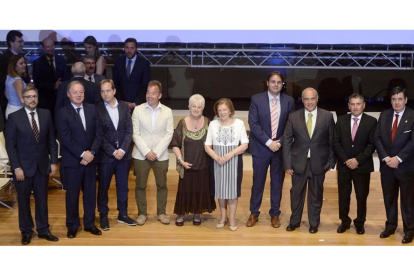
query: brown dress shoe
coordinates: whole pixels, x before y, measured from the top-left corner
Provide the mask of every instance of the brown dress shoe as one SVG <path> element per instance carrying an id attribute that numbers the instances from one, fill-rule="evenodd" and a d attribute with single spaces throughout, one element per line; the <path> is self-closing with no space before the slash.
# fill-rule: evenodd
<path id="1" fill-rule="evenodd" d="M 278 216 L 271 216 L 271 223 L 272 227 L 277 228 L 279 228 L 281 225 L 280 221 Z"/>
<path id="2" fill-rule="evenodd" d="M 255 226 L 258 221 L 258 216 L 254 215 L 250 215 L 250 216 L 247 222 L 246 221 L 246 225 L 247 227 L 251 227 Z"/>

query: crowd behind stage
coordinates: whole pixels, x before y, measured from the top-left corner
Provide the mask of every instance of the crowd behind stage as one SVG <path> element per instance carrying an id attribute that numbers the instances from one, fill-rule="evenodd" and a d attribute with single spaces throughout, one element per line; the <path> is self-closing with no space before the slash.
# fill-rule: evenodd
<path id="1" fill-rule="evenodd" d="M 249 138 L 243 121 L 234 117 L 235 108 L 230 98 L 222 98 L 214 104 L 215 119 L 211 121 L 203 115 L 206 99 L 197 93 L 190 97 L 188 105 L 189 112 L 174 128 L 172 110 L 161 103 L 163 87 L 159 81 L 151 80 L 150 63 L 137 55 L 137 41 L 133 37 L 124 41 L 124 54 L 115 61 L 112 80 L 105 77 L 106 63 L 99 51 L 96 39 L 90 35 L 85 40 L 85 57 L 72 65 L 70 79 L 64 57 L 55 54 L 54 40 L 46 37 L 42 42 L 44 54 L 33 62 L 33 76 L 29 76 L 25 59 L 19 55 L 24 46 L 23 33 L 11 30 L 7 35 L 8 49 L 0 56 L 1 82 L 1 105 L 6 121 L 0 118 L 1 132 L 5 134 L 1 145 L 5 146 L 18 198 L 19 224 L 22 245 L 29 245 L 33 237 L 35 224 L 31 215 L 30 198 L 34 193 L 36 230 L 39 238 L 54 242 L 60 240 L 49 230 L 47 201 L 49 176 L 54 176 L 58 167 L 57 138 L 61 146 L 60 174 L 65 191 L 67 238 L 75 239 L 81 226 L 79 211 L 79 194 L 83 193 L 83 230 L 94 235 L 110 230 L 108 200 L 108 189 L 115 176 L 118 214 L 117 222 L 129 226 L 144 226 L 147 219 L 146 187 L 149 174 L 152 168 L 157 188 L 157 218 L 161 224 L 171 224 L 166 212 L 167 197 L 168 147 L 172 148 L 177 160 L 179 179 L 174 209 L 176 227 L 184 226 L 184 215 L 192 214 L 192 225 L 201 225 L 201 214 L 215 211 L 217 197 L 220 214 L 215 227 L 237 231 L 236 210 L 241 191 L 243 165 L 242 155 L 248 148 L 252 156 L 253 178 L 250 201 L 250 214 L 245 227 L 253 227 L 258 223 L 267 173 L 270 166 L 270 227 L 280 228 L 280 206 L 283 182 L 286 174 L 293 180 L 290 192 L 291 216 L 286 231 L 295 231 L 301 224 L 306 194 L 310 234 L 318 233 L 323 199 L 323 188 L 326 172 L 337 166 L 338 173 L 339 225 L 336 232 L 345 233 L 354 224 L 357 235 L 364 235 L 371 173 L 374 169 L 372 154 L 376 149 L 380 162 L 381 182 L 386 212 L 386 224 L 379 238 L 387 238 L 396 232 L 398 221 L 398 197 L 400 192 L 404 236 L 401 243 L 411 243 L 414 236 L 414 149 L 414 111 L 407 106 L 407 90 L 400 86 L 391 89 L 391 108 L 382 112 L 378 120 L 364 113 L 365 104 L 363 95 L 357 94 L 349 95 L 349 114 L 340 116 L 335 124 L 332 114 L 328 111 L 318 107 L 319 92 L 311 87 L 303 89 L 301 97 L 304 107 L 296 111 L 293 98 L 281 92 L 285 77 L 276 70 L 267 75 L 267 91 L 252 96 L 248 116 Z M 139 216 L 131 218 L 128 211 L 128 181 L 131 159 L 136 177 L 135 195 Z M 352 186 L 355 190 L 357 205 L 357 216 L 352 220 L 349 216 Z M 99 213 L 99 228 L 95 225 L 96 207 Z"/>

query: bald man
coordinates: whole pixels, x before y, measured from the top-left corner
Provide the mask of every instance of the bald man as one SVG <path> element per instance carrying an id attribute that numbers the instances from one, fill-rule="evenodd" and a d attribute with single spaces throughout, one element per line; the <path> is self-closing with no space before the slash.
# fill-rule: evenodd
<path id="1" fill-rule="evenodd" d="M 335 125 L 332 114 L 328 111 L 317 107 L 318 99 L 318 94 L 316 90 L 312 88 L 306 88 L 302 93 L 303 108 L 290 114 L 285 128 L 283 142 L 283 155 L 284 165 L 286 173 L 292 176 L 292 187 L 290 192 L 292 213 L 290 219 L 290 223 L 286 230 L 293 231 L 300 226 L 303 210 L 307 185 L 308 187 L 308 195 L 307 202 L 308 206 L 309 232 L 313 234 L 317 233 L 320 222 L 320 216 L 323 199 L 323 185 L 325 177 L 325 173 L 335 166 L 336 159 L 333 147 L 333 137 Z"/>

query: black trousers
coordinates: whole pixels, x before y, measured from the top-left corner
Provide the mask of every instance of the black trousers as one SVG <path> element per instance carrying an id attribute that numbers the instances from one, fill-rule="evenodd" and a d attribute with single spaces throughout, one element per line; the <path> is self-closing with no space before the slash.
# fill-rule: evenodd
<path id="1" fill-rule="evenodd" d="M 48 207 L 47 203 L 48 183 L 48 175 L 42 175 L 37 168 L 35 175 L 31 177 L 25 176 L 24 181 L 17 181 L 15 177 L 14 180 L 15 186 L 18 198 L 19 218 L 19 227 L 22 235 L 28 236 L 33 234 L 34 223 L 31 212 L 30 203 L 30 199 L 32 190 L 35 200 L 35 214 L 36 226 L 38 234 L 46 234 L 49 229 L 48 218 Z"/>
<path id="2" fill-rule="evenodd" d="M 346 173 L 342 172 L 338 172 L 338 191 L 339 213 L 339 217 L 344 225 L 349 226 L 352 221 L 349 215 L 351 198 L 352 186 L 352 182 L 355 190 L 357 205 L 357 216 L 354 220 L 354 226 L 363 226 L 366 220 L 367 206 L 367 198 L 369 193 L 370 179 L 371 173 L 363 173 L 363 174 L 352 172 Z"/>
<path id="3" fill-rule="evenodd" d="M 386 230 L 396 230 L 398 223 L 398 201 L 399 191 L 401 192 L 400 197 L 400 201 L 404 232 L 405 234 L 414 233 L 414 177 L 413 173 L 406 173 L 402 174 L 397 171 L 393 173 L 381 173 L 381 183 L 382 187 L 387 219 L 386 224 Z"/>
<path id="4" fill-rule="evenodd" d="M 319 227 L 320 221 L 320 216 L 323 200 L 323 185 L 325 177 L 325 174 L 316 175 L 312 174 L 310 161 L 308 158 L 305 170 L 303 174 L 294 173 L 292 177 L 292 187 L 290 191 L 291 204 L 291 208 L 292 214 L 290 220 L 290 224 L 300 224 L 304 206 L 307 185 L 308 187 L 308 194 L 307 201 L 308 215 L 309 223 L 311 227 Z"/>

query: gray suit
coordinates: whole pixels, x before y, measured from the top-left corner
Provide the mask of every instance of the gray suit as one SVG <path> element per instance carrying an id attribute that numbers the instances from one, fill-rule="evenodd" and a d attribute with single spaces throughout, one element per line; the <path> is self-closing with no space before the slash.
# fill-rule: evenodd
<path id="1" fill-rule="evenodd" d="M 285 128 L 283 142 L 283 157 L 285 170 L 293 169 L 294 173 L 292 177 L 291 200 L 291 206 L 292 214 L 290 220 L 290 224 L 295 225 L 299 225 L 301 220 L 306 192 L 306 185 L 309 180 L 308 205 L 308 213 L 309 223 L 311 227 L 318 227 L 320 222 L 320 214 L 322 206 L 323 196 L 323 183 L 325 178 L 325 174 L 329 169 L 334 167 L 336 160 L 333 148 L 333 137 L 335 125 L 332 114 L 328 111 L 317 107 L 317 116 L 314 130 L 311 139 L 308 133 L 305 118 L 305 109 L 301 109 L 290 114 Z M 310 158 L 307 157 L 310 149 Z"/>

